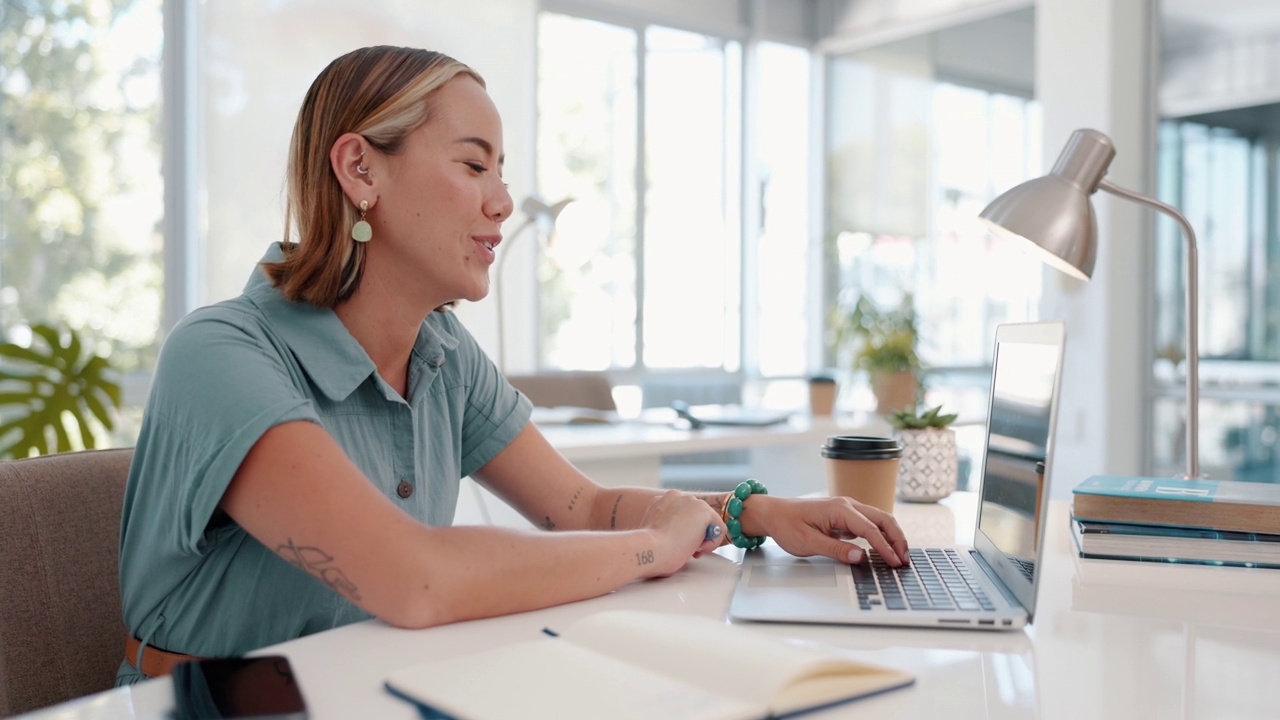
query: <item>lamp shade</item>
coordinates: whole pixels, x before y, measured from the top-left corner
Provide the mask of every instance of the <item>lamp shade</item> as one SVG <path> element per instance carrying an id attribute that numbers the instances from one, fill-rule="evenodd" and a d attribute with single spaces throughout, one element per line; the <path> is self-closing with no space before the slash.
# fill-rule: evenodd
<path id="1" fill-rule="evenodd" d="M 1084 280 L 1091 278 L 1096 260 L 1096 219 L 1090 198 L 1098 188 L 1115 153 L 1114 147 L 1106 135 L 1090 128 L 1075 131 L 1049 174 L 1023 183 L 1000 195 L 983 210 L 979 216 L 995 234 L 1026 239 L 1046 253 L 1045 262 L 1068 275 Z"/>
<path id="2" fill-rule="evenodd" d="M 549 205 L 536 196 L 531 195 L 523 200 L 521 208 L 529 219 L 537 224 L 540 231 L 544 234 L 549 234 L 554 230 L 555 222 L 564 209 L 573 202 L 573 198 L 566 198 L 558 202 Z"/>

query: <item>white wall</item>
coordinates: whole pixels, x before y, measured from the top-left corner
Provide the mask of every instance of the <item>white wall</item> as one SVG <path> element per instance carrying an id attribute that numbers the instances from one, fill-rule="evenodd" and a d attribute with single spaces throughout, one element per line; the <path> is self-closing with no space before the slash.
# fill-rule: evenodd
<path id="1" fill-rule="evenodd" d="M 1149 211 L 1100 192 L 1093 199 L 1098 222 L 1098 261 L 1092 281 L 1083 283 L 1047 269 L 1040 317 L 1066 321 L 1067 341 L 1055 451 L 1051 463 L 1052 494 L 1066 498 L 1074 486 L 1092 474 L 1136 474 L 1143 468 L 1147 434 L 1144 394 L 1148 336 L 1145 309 L 1149 294 Z M 1154 128 L 1151 85 L 1147 77 L 1150 32 L 1148 0 L 1037 0 L 1036 91 L 1043 110 L 1045 166 L 1050 168 L 1071 133 L 1078 128 L 1094 128 L 1109 135 L 1118 149 L 1107 179 L 1132 190 L 1148 193 Z"/>

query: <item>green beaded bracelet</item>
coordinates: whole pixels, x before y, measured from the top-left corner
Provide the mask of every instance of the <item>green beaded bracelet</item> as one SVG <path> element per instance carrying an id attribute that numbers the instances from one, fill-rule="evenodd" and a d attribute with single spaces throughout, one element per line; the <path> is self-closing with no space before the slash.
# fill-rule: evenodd
<path id="1" fill-rule="evenodd" d="M 728 531 L 728 539 L 734 546 L 748 550 L 755 549 L 765 542 L 767 536 L 748 536 L 743 534 L 739 518 L 744 508 L 744 502 L 751 494 L 768 494 L 767 488 L 754 479 L 748 479 L 738 485 L 728 498 L 722 515 Z"/>

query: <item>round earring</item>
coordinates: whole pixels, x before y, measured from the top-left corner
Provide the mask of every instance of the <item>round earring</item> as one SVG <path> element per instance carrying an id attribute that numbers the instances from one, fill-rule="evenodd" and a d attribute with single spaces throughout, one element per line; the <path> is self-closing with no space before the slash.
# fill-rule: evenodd
<path id="1" fill-rule="evenodd" d="M 371 226 L 366 219 L 366 215 L 369 205 L 368 200 L 361 200 L 359 207 L 360 209 L 360 218 L 353 226 L 351 232 L 352 239 L 357 242 L 365 243 L 371 240 L 372 236 L 372 230 Z"/>

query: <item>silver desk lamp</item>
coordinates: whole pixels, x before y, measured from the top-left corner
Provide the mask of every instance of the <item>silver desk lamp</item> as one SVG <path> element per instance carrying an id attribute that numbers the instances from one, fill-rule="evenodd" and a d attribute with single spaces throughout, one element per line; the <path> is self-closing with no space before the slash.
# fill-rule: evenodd
<path id="1" fill-rule="evenodd" d="M 1114 145 L 1104 133 L 1090 129 L 1079 129 L 1074 132 L 1048 175 L 1025 182 L 1000 195 L 979 214 L 990 230 L 1001 236 L 1023 238 L 1042 250 L 1042 259 L 1051 266 L 1073 277 L 1088 281 L 1093 271 L 1096 258 L 1096 219 L 1089 197 L 1099 189 L 1165 213 L 1177 221 L 1185 234 L 1187 243 L 1186 269 L 1186 479 L 1201 479 L 1198 457 L 1198 265 L 1195 233 L 1186 218 L 1171 206 L 1115 185 L 1103 177 L 1115 155 Z"/>
<path id="2" fill-rule="evenodd" d="M 526 229 L 537 226 L 537 236 L 550 235 L 554 232 L 556 221 L 565 208 L 574 201 L 570 197 L 549 205 L 536 196 L 525 197 L 520 207 L 527 219 L 501 245 L 501 251 L 496 260 L 493 285 L 496 291 L 497 311 L 498 353 L 498 367 L 505 373 L 507 369 L 505 359 L 505 347 L 506 341 L 502 289 L 502 276 L 506 258 L 510 253 L 510 247 Z"/>

